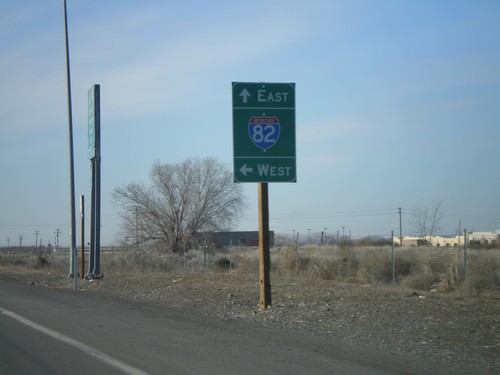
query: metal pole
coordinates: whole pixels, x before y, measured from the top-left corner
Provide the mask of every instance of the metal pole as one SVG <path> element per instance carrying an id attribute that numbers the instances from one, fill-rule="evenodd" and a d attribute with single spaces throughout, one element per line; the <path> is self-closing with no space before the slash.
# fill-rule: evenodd
<path id="1" fill-rule="evenodd" d="M 90 236 L 89 240 L 90 244 L 89 249 L 89 267 L 87 276 L 90 280 L 94 278 L 95 251 L 95 189 L 96 185 L 95 176 L 95 157 L 91 159 L 91 188 L 90 211 Z"/>
<path id="2" fill-rule="evenodd" d="M 295 276 L 297 276 L 298 272 L 298 246 L 299 232 L 297 232 L 297 236 L 295 240 Z"/>
<path id="3" fill-rule="evenodd" d="M 94 249 L 95 253 L 94 260 L 94 271 L 93 273 L 95 278 L 101 278 L 102 276 L 100 268 L 100 218 L 101 204 L 100 200 L 101 196 L 100 192 L 101 188 L 100 155 L 95 157 L 96 161 L 95 168 L 96 177 L 95 200 L 95 235 L 94 239 L 95 243 Z"/>
<path id="4" fill-rule="evenodd" d="M 399 208 L 399 222 L 400 226 L 399 224 L 400 234 L 400 247 L 404 246 L 403 245 L 402 238 L 402 214 L 401 210 L 403 209 Z"/>
<path id="5" fill-rule="evenodd" d="M 205 239 L 203 247 L 204 259 L 204 270 L 206 270 L 207 266 L 207 242 Z"/>
<path id="6" fill-rule="evenodd" d="M 73 274 L 74 284 L 74 291 L 77 291 L 78 287 L 78 279 L 77 274 L 78 270 L 77 257 L 78 257 L 76 245 L 76 229 L 75 206 L 75 193 L 74 170 L 73 139 L 72 112 L 71 87 L 70 74 L 69 46 L 68 37 L 67 11 L 66 0 L 63 1 L 64 9 L 65 39 L 66 55 L 67 87 L 68 111 L 69 158 L 70 170 L 70 240 L 70 263 L 72 268 L 70 268 L 70 275 Z"/>
<path id="7" fill-rule="evenodd" d="M 468 274 L 467 255 L 467 233 L 465 228 L 464 231 L 464 280 L 467 281 Z"/>
<path id="8" fill-rule="evenodd" d="M 92 273 L 92 278 L 100 278 L 102 277 L 100 269 L 100 222 L 101 200 L 101 173 L 100 169 L 101 155 L 100 119 L 100 85 L 96 84 L 90 90 L 94 107 L 93 113 L 94 117 L 95 156 L 92 160 L 93 174 L 93 192 L 91 205 L 93 209 L 92 220 L 92 227 L 94 235 L 92 239 L 94 246 L 93 245 L 94 255 Z"/>
<path id="9" fill-rule="evenodd" d="M 338 265 L 338 279 L 340 282 L 341 272 L 341 266 L 340 255 L 339 238 L 339 231 L 337 231 L 337 247 Z"/>
<path id="10" fill-rule="evenodd" d="M 395 265 L 394 246 L 394 232 L 395 231 L 391 230 L 391 239 L 392 257 L 392 285 L 394 288 L 395 284 Z"/>
<path id="11" fill-rule="evenodd" d="M 85 242 L 84 237 L 85 239 L 84 229 L 85 225 L 84 224 L 84 195 L 80 195 L 80 206 L 81 226 L 81 258 L 80 277 L 83 279 L 85 277 L 84 272 L 84 260 L 85 260 L 84 256 Z"/>

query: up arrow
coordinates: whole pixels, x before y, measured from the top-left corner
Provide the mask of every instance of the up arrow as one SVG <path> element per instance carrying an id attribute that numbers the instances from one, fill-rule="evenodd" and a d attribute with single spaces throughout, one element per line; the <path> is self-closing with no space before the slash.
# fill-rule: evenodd
<path id="1" fill-rule="evenodd" d="M 246 88 L 245 89 L 244 88 L 240 94 L 239 94 L 243 99 L 242 98 L 243 103 L 247 103 L 248 99 L 251 95 Z"/>
<path id="2" fill-rule="evenodd" d="M 247 176 L 247 173 L 249 173 L 253 172 L 253 168 L 247 167 L 246 163 L 238 170 L 245 176 Z"/>

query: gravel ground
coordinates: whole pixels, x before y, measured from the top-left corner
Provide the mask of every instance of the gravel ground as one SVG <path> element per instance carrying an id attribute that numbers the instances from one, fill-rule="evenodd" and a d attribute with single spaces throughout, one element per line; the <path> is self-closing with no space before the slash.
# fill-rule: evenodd
<path id="1" fill-rule="evenodd" d="M 271 276 L 272 286 L 272 306 L 264 310 L 259 309 L 258 276 L 235 272 L 208 272 L 175 274 L 157 273 L 133 275 L 129 274 L 108 274 L 101 280 L 81 280 L 78 285 L 81 292 L 163 308 L 177 309 L 186 313 L 261 327 L 297 332 L 330 338 L 349 347 L 376 348 L 382 352 L 406 358 L 410 361 L 433 361 L 446 365 L 451 373 L 490 374 L 500 374 L 500 296 L 471 297 L 435 292 L 422 293 L 414 290 L 381 286 L 344 284 L 331 281 L 293 277 Z M 72 290 L 74 281 L 63 276 L 42 272 L 13 273 L 12 269 L 0 269 L 1 273 L 34 285 Z"/>

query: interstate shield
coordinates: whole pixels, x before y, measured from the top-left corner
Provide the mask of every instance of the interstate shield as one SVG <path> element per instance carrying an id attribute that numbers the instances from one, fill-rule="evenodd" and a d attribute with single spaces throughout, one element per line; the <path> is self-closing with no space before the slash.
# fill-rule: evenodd
<path id="1" fill-rule="evenodd" d="M 265 151 L 275 145 L 279 138 L 280 134 L 280 125 L 278 117 L 274 116 L 251 116 L 248 126 L 249 135 L 253 143 L 259 148 Z"/>

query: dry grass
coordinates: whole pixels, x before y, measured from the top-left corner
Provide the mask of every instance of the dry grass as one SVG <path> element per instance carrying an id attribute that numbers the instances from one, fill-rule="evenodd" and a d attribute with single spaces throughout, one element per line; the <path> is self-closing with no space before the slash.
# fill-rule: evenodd
<path id="1" fill-rule="evenodd" d="M 400 286 L 420 290 L 458 291 L 474 295 L 500 293 L 500 251 L 493 249 L 478 249 L 468 250 L 467 265 L 467 279 L 465 278 L 464 253 L 452 248 L 394 248 L 395 283 Z M 393 268 L 392 251 L 391 247 L 319 247 L 307 246 L 296 249 L 291 247 L 271 250 L 271 273 L 281 276 L 337 281 L 362 284 L 391 285 L 393 278 Z M 125 273 L 129 274 L 183 272 L 198 273 L 208 269 L 218 271 L 255 275 L 259 274 L 259 257 L 257 248 L 233 248 L 225 251 L 205 250 L 192 250 L 178 254 L 161 254 L 153 249 L 149 251 L 139 251 L 123 248 L 112 248 L 101 252 L 101 271 L 105 273 Z M 69 271 L 69 257 L 67 252 L 42 253 L 14 250 L 8 252 L 0 250 L 0 265 L 3 269 L 24 268 L 64 274 Z"/>

